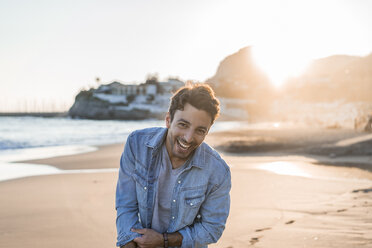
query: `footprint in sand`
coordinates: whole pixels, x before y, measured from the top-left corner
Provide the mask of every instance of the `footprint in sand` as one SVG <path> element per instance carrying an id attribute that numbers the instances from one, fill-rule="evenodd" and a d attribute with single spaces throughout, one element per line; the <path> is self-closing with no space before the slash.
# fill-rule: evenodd
<path id="1" fill-rule="evenodd" d="M 252 239 L 251 237 L 250 244 L 253 245 L 258 242 L 259 242 L 259 238 L 262 238 L 260 237 L 253 237 Z"/>
<path id="2" fill-rule="evenodd" d="M 360 193 L 358 192 L 367 193 L 372 192 L 372 188 L 366 188 L 364 189 L 357 189 L 352 191 L 352 193 Z"/>
<path id="3" fill-rule="evenodd" d="M 266 227 L 268 228 L 256 229 L 255 232 L 260 232 L 264 231 L 269 230 L 272 228 L 270 227 Z"/>
<path id="4" fill-rule="evenodd" d="M 346 209 L 341 209 L 337 210 L 337 212 L 343 212 L 348 210 Z"/>
<path id="5" fill-rule="evenodd" d="M 295 222 L 294 220 L 291 220 L 285 223 L 286 225 L 291 224 Z"/>

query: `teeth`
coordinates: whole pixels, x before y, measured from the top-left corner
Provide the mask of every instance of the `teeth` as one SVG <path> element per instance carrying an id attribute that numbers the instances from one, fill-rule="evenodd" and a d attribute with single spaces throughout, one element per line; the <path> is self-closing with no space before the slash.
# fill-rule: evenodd
<path id="1" fill-rule="evenodd" d="M 186 149 L 187 149 L 192 145 L 188 145 L 184 143 L 180 140 L 178 140 L 178 142 L 181 147 L 181 148 Z"/>

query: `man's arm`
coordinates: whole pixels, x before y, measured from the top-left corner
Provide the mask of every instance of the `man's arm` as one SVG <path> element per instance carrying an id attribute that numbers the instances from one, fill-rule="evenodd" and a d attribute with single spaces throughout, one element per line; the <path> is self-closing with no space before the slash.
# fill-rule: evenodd
<path id="1" fill-rule="evenodd" d="M 134 173 L 134 158 L 131 146 L 131 139 L 132 135 L 130 135 L 127 140 L 124 151 L 121 157 L 120 164 L 119 174 L 116 192 L 116 204 L 117 216 L 116 220 L 117 232 L 117 246 L 122 246 L 133 240 L 135 238 L 141 235 L 131 231 L 131 228 L 142 228 L 142 226 L 139 222 L 138 213 L 138 205 L 136 193 L 136 185 L 131 175 Z"/>
<path id="2" fill-rule="evenodd" d="M 211 193 L 207 196 L 200 208 L 201 221 L 185 227 L 178 231 L 183 237 L 182 248 L 187 248 L 216 243 L 221 236 L 224 229 L 227 218 L 229 213 L 230 205 L 230 198 L 229 194 L 231 187 L 231 175 L 228 169 L 221 183 L 213 188 Z"/>

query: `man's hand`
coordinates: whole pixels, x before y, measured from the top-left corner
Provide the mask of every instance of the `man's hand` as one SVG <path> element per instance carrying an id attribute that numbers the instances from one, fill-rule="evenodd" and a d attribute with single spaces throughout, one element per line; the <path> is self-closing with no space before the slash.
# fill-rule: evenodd
<path id="1" fill-rule="evenodd" d="M 132 241 L 128 243 L 123 246 L 119 247 L 122 248 L 136 248 L 137 246 L 138 245 L 134 242 Z"/>
<path id="2" fill-rule="evenodd" d="M 148 229 L 144 228 L 146 229 L 133 229 L 130 231 L 135 232 L 143 235 L 140 237 L 135 238 L 133 241 L 136 242 L 138 247 L 143 248 L 147 248 L 162 247 L 164 246 L 164 242 L 163 235 L 157 232 L 152 229 Z"/>

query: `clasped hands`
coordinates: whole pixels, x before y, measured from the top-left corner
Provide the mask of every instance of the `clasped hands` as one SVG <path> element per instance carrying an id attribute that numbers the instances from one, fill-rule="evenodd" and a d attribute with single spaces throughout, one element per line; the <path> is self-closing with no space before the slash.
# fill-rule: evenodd
<path id="1" fill-rule="evenodd" d="M 146 229 L 148 228 L 140 229 L 136 229 L 132 228 L 131 231 L 134 232 L 141 234 L 142 236 L 134 239 L 133 242 L 128 243 L 128 246 L 123 246 L 128 248 L 130 247 L 149 248 L 162 247 L 164 246 L 164 242 L 163 235 L 159 233 L 152 229 Z"/>

